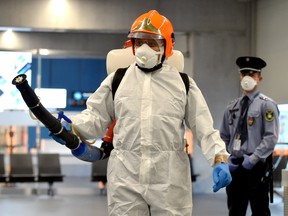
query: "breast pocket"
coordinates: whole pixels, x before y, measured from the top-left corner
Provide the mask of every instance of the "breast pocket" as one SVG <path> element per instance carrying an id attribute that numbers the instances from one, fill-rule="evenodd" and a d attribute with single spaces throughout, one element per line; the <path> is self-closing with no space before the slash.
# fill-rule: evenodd
<path id="1" fill-rule="evenodd" d="M 248 113 L 247 122 L 249 128 L 252 127 L 260 128 L 258 127 L 261 125 L 262 121 L 261 114 L 259 110 L 252 110 L 252 111 Z"/>

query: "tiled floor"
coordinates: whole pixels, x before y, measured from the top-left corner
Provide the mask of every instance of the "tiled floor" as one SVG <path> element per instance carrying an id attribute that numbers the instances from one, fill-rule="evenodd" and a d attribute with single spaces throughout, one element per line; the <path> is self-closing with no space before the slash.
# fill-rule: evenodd
<path id="1" fill-rule="evenodd" d="M 107 199 L 106 195 L 101 195 L 97 183 L 93 182 L 93 183 L 87 178 L 65 178 L 64 183 L 55 183 L 56 193 L 54 197 L 50 197 L 45 193 L 47 186 L 45 183 L 37 184 L 19 184 L 15 186 L 7 187 L 1 184 L 0 193 L 0 216 L 17 216 L 21 215 L 36 216 L 67 216 L 107 216 Z M 217 193 L 215 194 L 194 194 L 193 199 L 194 207 L 193 212 L 193 216 L 223 216 L 228 215 L 226 205 L 226 197 L 225 193 Z M 275 194 L 274 202 L 271 206 L 272 216 L 283 216 L 283 203 L 282 198 Z M 32 193 L 36 188 L 38 192 L 38 195 Z M 250 210 L 248 210 L 247 215 L 251 215 Z"/>

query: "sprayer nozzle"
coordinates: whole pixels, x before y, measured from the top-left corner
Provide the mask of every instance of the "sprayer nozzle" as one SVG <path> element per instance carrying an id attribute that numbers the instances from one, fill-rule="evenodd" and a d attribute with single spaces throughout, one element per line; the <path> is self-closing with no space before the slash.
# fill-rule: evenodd
<path id="1" fill-rule="evenodd" d="M 12 80 L 12 84 L 14 85 L 18 85 L 22 83 L 26 80 L 26 75 L 25 74 L 21 74 L 17 76 Z"/>

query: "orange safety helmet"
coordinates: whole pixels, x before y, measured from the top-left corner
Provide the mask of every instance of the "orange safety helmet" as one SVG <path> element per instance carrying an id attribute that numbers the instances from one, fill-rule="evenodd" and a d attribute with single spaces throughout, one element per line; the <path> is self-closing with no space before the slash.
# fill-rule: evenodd
<path id="1" fill-rule="evenodd" d="M 165 17 L 161 15 L 155 10 L 152 10 L 138 17 L 133 23 L 128 36 L 132 42 L 133 43 L 132 39 L 137 38 L 145 38 L 149 37 L 155 39 L 165 39 L 166 43 L 165 48 L 165 55 L 168 59 L 173 53 L 173 49 L 175 41 L 173 27 L 170 21 Z M 134 51 L 134 46 L 133 48 L 133 53 Z"/>

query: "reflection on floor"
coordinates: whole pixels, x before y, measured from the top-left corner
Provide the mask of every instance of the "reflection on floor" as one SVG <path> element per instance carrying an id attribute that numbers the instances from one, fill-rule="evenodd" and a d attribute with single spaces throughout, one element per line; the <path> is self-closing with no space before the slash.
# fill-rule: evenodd
<path id="1" fill-rule="evenodd" d="M 46 195 L 47 184 L 43 183 L 39 184 L 20 184 L 7 186 L 1 185 L 0 190 L 0 216 L 17 216 L 25 214 L 31 216 L 61 216 L 65 215 L 74 216 L 107 216 L 107 198 L 105 194 L 101 194 L 97 183 L 91 182 L 89 178 L 70 177 L 66 177 L 63 183 L 55 183 L 55 194 L 53 197 Z M 193 212 L 193 216 L 222 216 L 229 215 L 226 206 L 226 196 L 224 192 L 219 193 L 212 194 L 194 194 L 193 199 L 194 207 Z M 273 216 L 279 216 L 284 215 L 283 199 L 275 193 L 274 202 L 270 207 Z M 250 210 L 248 210 L 247 215 L 251 215 Z"/>

